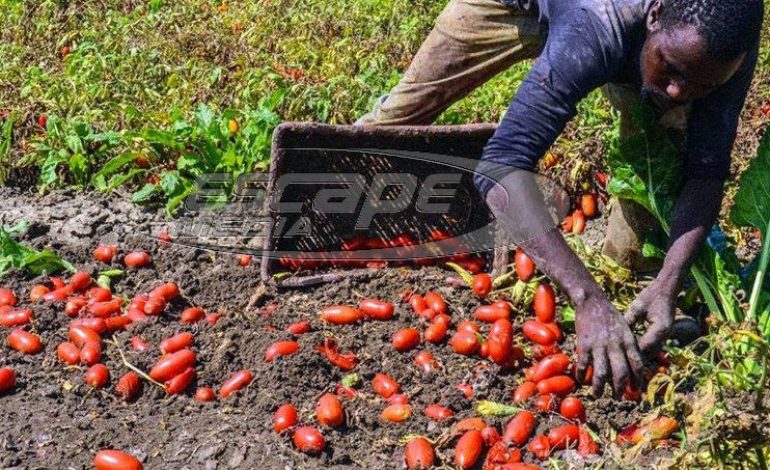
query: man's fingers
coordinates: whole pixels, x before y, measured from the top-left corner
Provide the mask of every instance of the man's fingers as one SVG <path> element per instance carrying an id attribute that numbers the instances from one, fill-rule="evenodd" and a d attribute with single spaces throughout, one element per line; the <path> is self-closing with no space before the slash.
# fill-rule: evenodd
<path id="1" fill-rule="evenodd" d="M 651 325 L 647 331 L 638 342 L 639 347 L 642 353 L 646 355 L 654 354 L 657 351 L 668 336 L 673 326 L 672 320 L 667 318 L 665 319 L 656 321 Z"/>
<path id="2" fill-rule="evenodd" d="M 642 302 L 637 299 L 630 305 L 624 315 L 626 322 L 632 327 L 637 323 L 645 316 L 646 312 L 646 307 L 643 302 Z"/>
<path id="3" fill-rule="evenodd" d="M 604 386 L 607 382 L 609 377 L 609 369 L 606 349 L 602 348 L 597 348 L 592 351 L 593 367 L 594 370 L 593 375 L 593 393 L 595 397 L 602 397 L 604 390 Z"/>
<path id="4" fill-rule="evenodd" d="M 609 359 L 612 372 L 612 384 L 614 393 L 616 397 L 620 397 L 624 390 L 629 377 L 629 370 L 628 363 L 625 352 L 623 350 L 619 345 L 611 345 L 609 352 Z"/>
<path id="5" fill-rule="evenodd" d="M 636 386 L 640 386 L 643 378 L 644 362 L 635 338 L 633 334 L 629 334 L 625 342 L 625 353 L 628 360 L 628 363 L 631 369 L 632 377 L 633 381 Z"/>
<path id="6" fill-rule="evenodd" d="M 584 383 L 587 369 L 591 362 L 591 354 L 590 350 L 585 349 L 581 349 L 578 355 L 578 360 L 576 366 L 576 377 L 580 383 Z"/>

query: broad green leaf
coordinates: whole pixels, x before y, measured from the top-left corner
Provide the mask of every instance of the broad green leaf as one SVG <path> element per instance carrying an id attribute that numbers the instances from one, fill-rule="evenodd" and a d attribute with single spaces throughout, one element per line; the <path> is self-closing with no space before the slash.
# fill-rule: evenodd
<path id="1" fill-rule="evenodd" d="M 24 270 L 36 275 L 48 274 L 65 270 L 74 271 L 74 267 L 68 262 L 59 257 L 58 255 L 49 249 L 41 251 L 37 251 L 22 244 L 13 239 L 8 231 L 0 227 L 0 276 L 12 269 L 17 269 Z"/>
<path id="2" fill-rule="evenodd" d="M 762 232 L 763 238 L 768 236 L 768 225 L 770 225 L 770 132 L 766 132 L 760 143 L 756 157 L 742 175 L 739 189 L 734 198 L 734 204 L 730 216 L 732 222 L 739 226 L 758 228 Z"/>
<path id="3" fill-rule="evenodd" d="M 107 161 L 95 175 L 96 176 L 108 177 L 111 176 L 119 170 L 125 165 L 133 161 L 135 157 L 134 154 L 128 152 L 117 156 Z"/>
<path id="4" fill-rule="evenodd" d="M 157 185 L 151 184 L 147 184 L 132 195 L 132 202 L 136 203 L 140 203 L 148 201 L 155 193 L 158 189 Z"/>
<path id="5" fill-rule="evenodd" d="M 58 180 L 57 168 L 61 162 L 61 160 L 57 154 L 51 153 L 44 161 L 41 166 L 40 181 L 44 187 L 48 187 L 54 185 Z"/>

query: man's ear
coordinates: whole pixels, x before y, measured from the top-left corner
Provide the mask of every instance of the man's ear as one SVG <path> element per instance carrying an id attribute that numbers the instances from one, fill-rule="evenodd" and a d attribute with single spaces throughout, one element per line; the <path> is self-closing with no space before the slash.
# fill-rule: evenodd
<path id="1" fill-rule="evenodd" d="M 649 9 L 647 17 L 647 28 L 648 32 L 654 32 L 661 28 L 660 21 L 664 6 L 660 0 L 656 0 Z"/>

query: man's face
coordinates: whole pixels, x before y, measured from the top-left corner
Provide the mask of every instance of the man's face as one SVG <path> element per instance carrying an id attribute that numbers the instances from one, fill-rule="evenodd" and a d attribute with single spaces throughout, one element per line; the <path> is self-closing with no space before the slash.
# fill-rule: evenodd
<path id="1" fill-rule="evenodd" d="M 667 110 L 680 104 L 687 103 L 705 97 L 727 82 L 733 76 L 743 61 L 745 54 L 736 59 L 724 61 L 710 58 L 707 52 L 705 41 L 694 26 L 688 25 L 663 29 L 660 24 L 659 17 L 662 7 L 658 5 L 653 7 L 648 18 L 648 34 L 641 53 L 642 89 L 643 97 L 662 110 Z"/>

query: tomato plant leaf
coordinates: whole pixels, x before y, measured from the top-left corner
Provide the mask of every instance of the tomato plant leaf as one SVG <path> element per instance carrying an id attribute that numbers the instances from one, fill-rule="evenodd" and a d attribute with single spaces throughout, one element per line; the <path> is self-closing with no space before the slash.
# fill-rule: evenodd
<path id="1" fill-rule="evenodd" d="M 768 236 L 768 227 L 770 223 L 770 132 L 766 132 L 761 141 L 756 157 L 742 175 L 739 189 L 734 198 L 734 204 L 730 214 L 730 220 L 738 226 L 758 228 L 762 233 L 764 239 Z"/>
<path id="2" fill-rule="evenodd" d="M 64 260 L 51 250 L 47 249 L 40 251 L 35 250 L 20 243 L 12 238 L 11 233 L 18 230 L 19 225 L 10 230 L 0 227 L 0 275 L 3 275 L 12 269 L 17 269 L 24 270 L 36 275 L 48 274 L 65 270 L 73 272 L 75 271 L 74 267 L 68 262 Z"/>
<path id="3" fill-rule="evenodd" d="M 147 184 L 132 195 L 132 202 L 137 203 L 147 202 L 156 192 L 158 189 L 157 185 L 151 184 Z"/>

